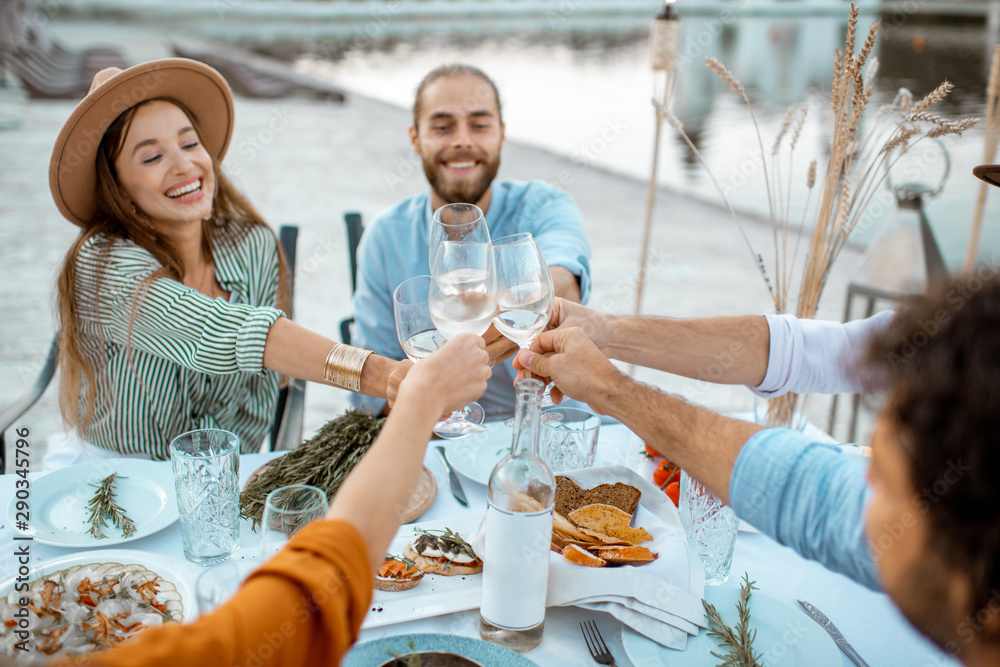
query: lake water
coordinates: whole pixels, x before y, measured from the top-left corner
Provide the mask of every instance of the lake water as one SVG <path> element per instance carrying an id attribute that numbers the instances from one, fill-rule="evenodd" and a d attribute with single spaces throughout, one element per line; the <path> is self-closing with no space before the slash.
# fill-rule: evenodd
<path id="1" fill-rule="evenodd" d="M 573 157 L 580 167 L 594 166 L 649 179 L 654 145 L 653 78 L 648 59 L 648 29 L 640 25 L 607 34 L 521 31 L 494 32 L 485 25 L 447 33 L 426 32 L 358 45 L 327 38 L 266 45 L 268 49 L 297 54 L 298 66 L 362 93 L 401 105 L 410 105 L 418 81 L 432 68 L 447 61 L 478 65 L 495 79 L 501 91 L 508 137 Z M 682 57 L 671 106 L 737 209 L 767 216 L 768 206 L 759 160 L 758 142 L 747 108 L 703 62 L 704 54 L 721 58 L 748 89 L 767 152 L 789 105 L 807 103 L 810 111 L 792 162 L 780 166 L 790 183 L 792 220 L 802 218 L 808 162 L 819 159 L 821 175 L 829 146 L 830 115 L 825 92 L 829 89 L 834 49 L 843 45 L 846 18 L 744 17 L 722 27 L 710 18 L 688 17 L 682 20 Z M 982 20 L 937 18 L 926 22 L 910 17 L 895 24 L 885 22 L 875 52 L 880 62 L 865 128 L 871 128 L 877 107 L 891 102 L 898 89 L 905 87 L 919 98 L 948 78 L 957 90 L 933 110 L 949 118 L 983 115 L 991 49 L 998 40 Z M 952 168 L 942 194 L 927 203 L 926 210 L 947 263 L 954 269 L 964 260 L 978 182 L 970 171 L 983 161 L 983 131 L 978 128 L 944 141 Z M 665 126 L 660 144 L 659 183 L 722 204 L 707 173 L 673 129 Z M 989 260 L 1000 247 L 1000 203 L 993 194 L 986 211 L 980 258 Z M 895 208 L 886 190 L 873 214 L 852 238 L 867 244 Z M 937 181 L 944 171 L 936 147 L 930 146 L 928 166 L 916 178 Z M 641 225 L 646 203 L 622 211 L 623 224 Z M 692 220 L 673 220 L 660 209 L 656 224 L 697 224 Z M 538 174 L 556 185 L 564 174 Z"/>

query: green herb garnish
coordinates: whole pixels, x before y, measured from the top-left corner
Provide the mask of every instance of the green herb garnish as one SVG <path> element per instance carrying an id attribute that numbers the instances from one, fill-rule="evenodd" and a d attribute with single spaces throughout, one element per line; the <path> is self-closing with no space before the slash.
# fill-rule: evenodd
<path id="1" fill-rule="evenodd" d="M 92 525 L 87 532 L 97 539 L 106 539 L 107 537 L 101 529 L 106 526 L 108 521 L 122 532 L 122 537 L 127 538 L 135 533 L 135 524 L 126 514 L 123 508 L 117 504 L 115 499 L 114 486 L 117 480 L 117 473 L 113 473 L 97 484 L 90 484 L 98 490 L 88 504 L 90 515 L 87 521 Z"/>
<path id="2" fill-rule="evenodd" d="M 750 631 L 749 626 L 750 613 L 748 603 L 753 590 L 758 590 L 745 572 L 744 582 L 741 586 L 741 597 L 737 607 L 740 622 L 732 628 L 728 627 L 714 606 L 705 600 L 702 601 L 710 627 L 707 635 L 720 641 L 720 646 L 728 647 L 728 653 L 724 654 L 712 652 L 713 656 L 724 661 L 720 667 L 763 667 L 761 661 L 762 655 L 755 653 L 752 646 L 756 636 L 756 630 Z"/>
<path id="3" fill-rule="evenodd" d="M 241 516 L 252 520 L 254 532 L 260 524 L 268 493 L 278 487 L 299 484 L 305 484 L 321 488 L 331 501 L 347 476 L 360 461 L 374 442 L 385 420 L 357 410 L 350 410 L 345 414 L 330 421 L 319 430 L 315 436 L 287 454 L 275 460 L 255 476 L 246 486 L 240 497 Z"/>

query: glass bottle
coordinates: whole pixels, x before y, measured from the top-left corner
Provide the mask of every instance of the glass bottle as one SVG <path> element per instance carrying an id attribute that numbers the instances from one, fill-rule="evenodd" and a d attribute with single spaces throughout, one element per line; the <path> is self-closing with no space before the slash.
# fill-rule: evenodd
<path id="1" fill-rule="evenodd" d="M 520 652 L 531 650 L 540 643 L 543 636 L 555 489 L 555 478 L 549 466 L 538 454 L 540 407 L 544 383 L 537 379 L 521 379 L 516 384 L 516 402 L 511 453 L 497 464 L 489 477 L 480 631 L 482 638 Z"/>

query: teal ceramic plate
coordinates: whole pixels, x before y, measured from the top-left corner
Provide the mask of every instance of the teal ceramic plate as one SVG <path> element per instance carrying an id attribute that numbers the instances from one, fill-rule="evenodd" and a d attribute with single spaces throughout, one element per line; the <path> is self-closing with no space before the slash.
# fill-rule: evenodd
<path id="1" fill-rule="evenodd" d="M 486 667 L 534 667 L 534 663 L 512 650 L 481 640 L 462 636 L 441 634 L 403 634 L 365 642 L 354 647 L 348 652 L 342 663 L 342 667 L 379 667 L 396 656 L 402 656 L 412 652 L 431 651 L 456 654 L 478 663 Z"/>
<path id="2" fill-rule="evenodd" d="M 758 630 L 753 648 L 764 657 L 761 663 L 773 667 L 842 667 L 843 663 L 839 649 L 826 632 L 802 611 L 754 591 L 750 601 L 751 629 Z M 689 637 L 686 650 L 679 651 L 666 648 L 625 626 L 621 632 L 625 652 L 634 664 L 646 667 L 703 667 L 721 662 L 711 656 L 711 652 L 723 653 L 716 640 L 707 636 L 705 629 L 696 637 Z M 706 588 L 706 599 L 717 608 L 726 624 L 732 627 L 738 620 L 736 609 L 740 593 L 739 588 L 711 586 Z"/>

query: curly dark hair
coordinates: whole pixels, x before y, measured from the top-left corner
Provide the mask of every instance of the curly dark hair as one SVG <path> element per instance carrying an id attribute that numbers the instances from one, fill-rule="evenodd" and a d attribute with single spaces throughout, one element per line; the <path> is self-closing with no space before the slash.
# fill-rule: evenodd
<path id="1" fill-rule="evenodd" d="M 970 613 L 985 608 L 994 590 L 1000 588 L 1000 382 L 1000 278 L 995 270 L 983 266 L 975 275 L 941 285 L 899 312 L 888 329 L 872 341 L 868 357 L 873 369 L 883 374 L 891 391 L 885 414 L 900 424 L 899 442 L 908 461 L 911 479 L 929 519 L 934 538 L 929 548 L 935 549 L 951 567 L 969 574 L 973 598 Z"/>

